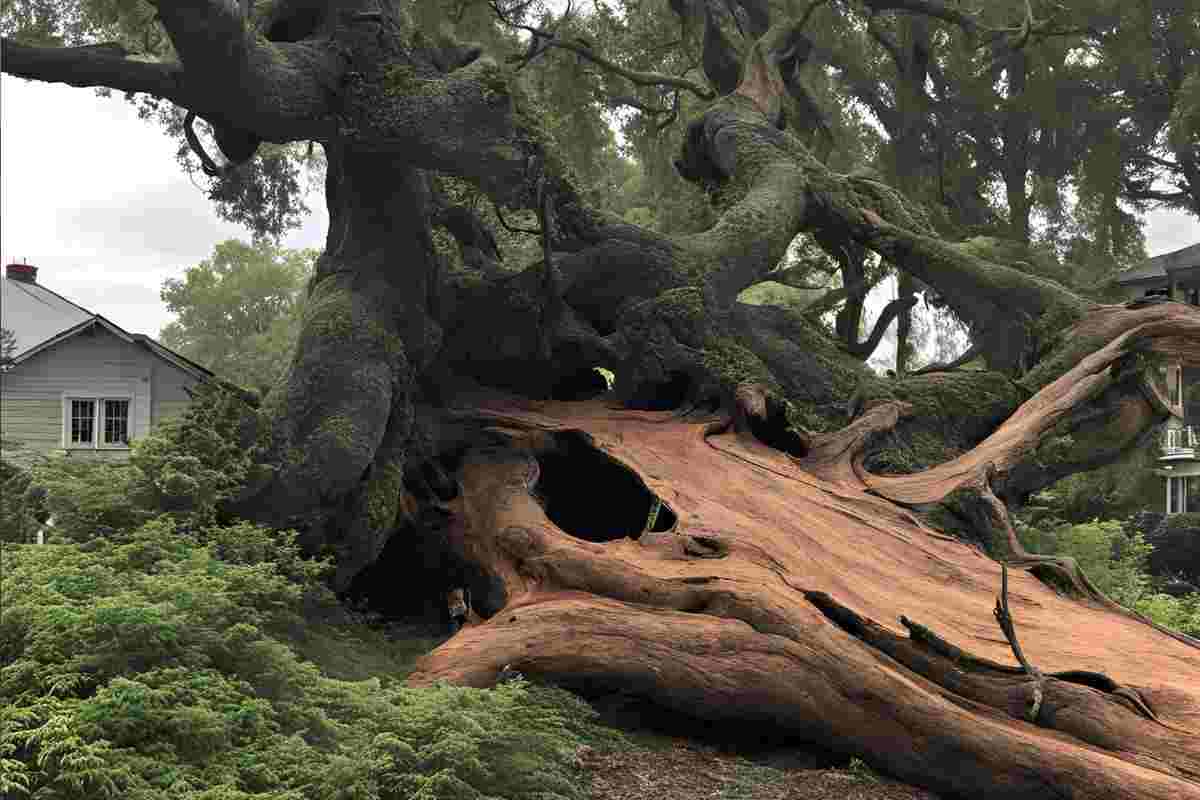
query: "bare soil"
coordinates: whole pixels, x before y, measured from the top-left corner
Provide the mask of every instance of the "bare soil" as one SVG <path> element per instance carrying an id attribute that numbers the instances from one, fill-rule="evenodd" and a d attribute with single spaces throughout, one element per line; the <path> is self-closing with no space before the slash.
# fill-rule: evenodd
<path id="1" fill-rule="evenodd" d="M 857 761 L 846 768 L 814 768 L 802 755 L 790 757 L 783 751 L 767 756 L 750 757 L 725 751 L 714 745 L 676 737 L 667 737 L 656 745 L 640 745 L 629 751 L 603 753 L 585 750 L 579 756 L 594 800 L 699 800 L 703 798 L 726 800 L 937 800 L 937 795 L 874 773 Z"/>
<path id="2" fill-rule="evenodd" d="M 619 695 L 611 695 L 592 699 L 603 725 L 623 733 L 628 747 L 583 747 L 577 756 L 583 779 L 588 781 L 592 800 L 901 800 L 939 800 L 938 795 L 876 773 L 859 759 L 848 759 L 794 740 L 776 737 L 764 738 L 761 729 L 718 724 L 670 713 L 642 701 Z"/>

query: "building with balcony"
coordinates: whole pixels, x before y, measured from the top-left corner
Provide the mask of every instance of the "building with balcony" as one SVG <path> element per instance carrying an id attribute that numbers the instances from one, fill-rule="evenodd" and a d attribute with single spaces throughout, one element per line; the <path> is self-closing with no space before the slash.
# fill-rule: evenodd
<path id="1" fill-rule="evenodd" d="M 1163 366 L 1162 384 L 1171 412 L 1164 430 L 1155 472 L 1165 479 L 1164 492 L 1166 513 L 1200 513 L 1200 368 L 1175 362 Z M 1156 297 L 1200 306 L 1200 243 L 1157 256 L 1119 274 L 1116 281 L 1125 291 L 1128 300 Z"/>

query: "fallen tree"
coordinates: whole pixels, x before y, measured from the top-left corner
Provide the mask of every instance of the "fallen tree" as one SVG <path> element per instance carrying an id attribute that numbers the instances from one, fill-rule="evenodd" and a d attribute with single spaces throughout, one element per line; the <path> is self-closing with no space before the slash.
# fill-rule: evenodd
<path id="1" fill-rule="evenodd" d="M 1200 643 L 1157 627 L 1103 598 L 1071 563 L 1026 554 L 1008 522 L 1007 506 L 1069 474 L 1107 462 L 1140 445 L 1167 412 L 1152 376 L 1163 354 L 1200 365 L 1200 310 L 1176 302 L 1126 307 L 1093 303 L 1031 268 L 937 236 L 917 206 L 872 175 L 831 171 L 808 147 L 796 77 L 809 46 L 806 9 L 790 15 L 757 3 L 741 3 L 740 40 L 730 39 L 707 4 L 674 3 L 674 12 L 704 29 L 703 80 L 636 71 L 538 28 L 532 37 L 638 81 L 667 85 L 711 100 L 691 123 L 675 168 L 711 193 L 720 215 L 706 232 L 670 237 L 591 209 L 517 83 L 514 67 L 418 26 L 402 6 L 354 0 L 247 7 L 209 0 L 163 1 L 157 11 L 172 51 L 165 61 L 130 54 L 123 46 L 43 47 L 4 40 L 3 70 L 22 77 L 146 93 L 173 101 L 209 122 L 228 165 L 203 157 L 213 175 L 251 157 L 261 142 L 319 141 L 328 159 L 329 238 L 308 294 L 298 349 L 285 380 L 262 400 L 245 402 L 245 445 L 260 448 L 254 483 L 232 505 L 240 515 L 299 528 L 308 551 L 335 554 L 342 589 L 397 541 L 435 542 L 469 585 L 477 621 L 427 657 L 411 681 L 490 685 L 506 668 L 568 685 L 622 688 L 691 714 L 776 725 L 948 795 L 999 798 L 1200 798 Z M 986 368 L 879 378 L 814 322 L 781 308 L 738 303 L 739 292 L 765 279 L 801 232 L 823 243 L 868 248 L 931 288 L 968 326 Z M 434 172 L 471 181 L 500 205 L 536 211 L 543 259 L 514 273 L 495 268 L 496 242 L 467 208 L 451 211 L 429 178 Z M 873 11 L 902 10 L 960 24 L 993 48 L 1016 47 L 1043 29 L 1031 16 L 1019 29 L 992 31 L 940 2 L 866 3 Z M 455 236 L 481 268 L 446 275 L 431 239 L 435 221 Z M 579 403 L 554 398 L 603 393 L 596 366 L 616 374 L 612 394 Z M 991 605 L 999 592 L 1009 626 L 998 635 Z M 1018 635 L 1025 657 L 1011 665 Z"/>

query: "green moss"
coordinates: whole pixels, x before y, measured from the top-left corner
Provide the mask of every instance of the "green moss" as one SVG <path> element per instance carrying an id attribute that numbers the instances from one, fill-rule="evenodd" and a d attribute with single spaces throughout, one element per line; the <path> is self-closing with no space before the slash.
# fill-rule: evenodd
<path id="1" fill-rule="evenodd" d="M 682 342 L 694 346 L 701 346 L 706 338 L 705 329 L 706 310 L 702 291 L 694 286 L 665 291 L 652 301 L 654 315 L 665 322 Z"/>
<path id="2" fill-rule="evenodd" d="M 920 517 L 934 529 L 963 541 L 974 541 L 974 531 L 956 514 L 944 505 L 939 503 L 921 512 Z"/>
<path id="3" fill-rule="evenodd" d="M 382 348 L 390 360 L 403 356 L 405 352 L 404 344 L 398 335 L 386 329 L 384 325 L 374 318 L 369 318 L 364 327 L 364 333 L 371 341 Z"/>
<path id="4" fill-rule="evenodd" d="M 719 381 L 721 390 L 731 391 L 740 384 L 749 382 L 763 384 L 776 393 L 781 393 L 780 387 L 771 372 L 757 355 L 731 338 L 725 337 L 712 337 L 703 351 L 702 363 L 706 372 Z"/>
<path id="5" fill-rule="evenodd" d="M 445 84 L 442 80 L 422 78 L 411 65 L 403 64 L 396 64 L 388 67 L 384 70 L 382 84 L 385 93 L 389 95 L 410 97 L 417 96 L 436 96 L 445 93 Z"/>
<path id="6" fill-rule="evenodd" d="M 375 531 L 384 531 L 392 527 L 395 523 L 400 504 L 400 495 L 403 489 L 403 471 L 398 463 L 389 463 L 373 471 L 365 489 L 367 518 L 371 529 Z"/>
<path id="7" fill-rule="evenodd" d="M 941 421 L 937 424 L 957 427 L 957 422 L 979 419 L 982 414 L 990 419 L 998 415 L 1007 416 L 1024 398 L 1005 376 L 997 372 L 983 372 L 973 371 L 969 373 L 944 373 L 895 383 L 891 386 L 874 384 L 870 399 L 897 399 L 912 404 L 914 418 L 935 418 Z"/>
<path id="8" fill-rule="evenodd" d="M 702 317 L 705 312 L 705 305 L 702 291 L 696 287 L 683 287 L 663 292 L 656 300 L 663 313 L 667 315 L 680 318 L 695 319 Z"/>
<path id="9" fill-rule="evenodd" d="M 382 356 L 392 361 L 405 356 L 405 347 L 402 339 L 383 324 L 377 316 L 371 314 L 356 301 L 350 290 L 336 284 L 331 280 L 326 280 L 318 288 L 305 307 L 300 336 L 312 345 L 327 343 L 351 344 L 365 355 Z"/>
<path id="10" fill-rule="evenodd" d="M 866 465 L 873 472 L 884 474 L 911 474 L 954 458 L 959 453 L 955 448 L 948 446 L 945 437 L 926 430 L 917 429 L 908 431 L 902 436 L 893 436 L 884 448 L 872 454 Z"/>
<path id="11" fill-rule="evenodd" d="M 1005 533 L 1001 530 L 993 528 L 981 531 L 970 521 L 978 518 L 980 505 L 984 502 L 976 490 L 968 488 L 959 488 L 948 495 L 940 502 L 942 519 L 948 526 L 940 529 L 961 540 L 981 544 L 989 556 L 996 559 L 1007 559 L 1013 555 Z M 932 512 L 926 512 L 925 517 L 930 519 Z"/>
<path id="12" fill-rule="evenodd" d="M 512 72 L 502 67 L 493 60 L 485 57 L 478 60 L 475 64 L 476 78 L 484 86 L 484 98 L 490 102 L 494 102 L 511 96 Z"/>
<path id="13" fill-rule="evenodd" d="M 788 400 L 785 407 L 785 414 L 789 427 L 794 430 L 803 430 L 813 432 L 829 432 L 837 429 L 844 420 L 832 419 L 811 403 L 799 402 Z"/>
<path id="14" fill-rule="evenodd" d="M 340 287 L 332 285 L 333 281 L 327 280 L 319 286 L 317 291 L 310 298 L 304 310 L 302 329 L 303 335 L 325 338 L 348 338 L 354 334 L 354 314 L 353 303 L 348 291 Z"/>
<path id="15" fill-rule="evenodd" d="M 339 449 L 348 450 L 353 448 L 357 429 L 353 421 L 345 415 L 337 414 L 331 414 L 322 419 L 314 438 L 320 443 L 316 446 L 323 446 L 326 442 Z"/>
<path id="16" fill-rule="evenodd" d="M 1071 303 L 1059 303 L 1052 306 L 1029 324 L 1029 332 L 1038 349 L 1039 357 L 1050 351 L 1054 347 L 1060 343 L 1063 335 L 1083 317 L 1083 309 L 1079 305 Z"/>

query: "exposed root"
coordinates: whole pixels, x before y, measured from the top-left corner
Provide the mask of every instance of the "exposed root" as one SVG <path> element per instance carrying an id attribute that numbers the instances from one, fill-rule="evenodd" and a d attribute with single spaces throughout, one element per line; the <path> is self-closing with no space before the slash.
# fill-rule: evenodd
<path id="1" fill-rule="evenodd" d="M 904 617 L 899 618 L 910 636 L 903 638 L 830 598 L 825 592 L 804 591 L 805 597 L 840 628 L 957 695 L 980 702 L 1038 726 L 1055 729 L 1109 750 L 1130 749 L 1160 760 L 1184 750 L 1178 739 L 1171 745 L 1169 735 L 1195 737 L 1193 733 L 1162 723 L 1143 695 L 1135 689 L 1121 685 L 1101 672 L 1078 670 L 1043 673 L 1026 659 L 1017 640 L 1007 605 L 1007 575 L 1002 572 L 1004 583 L 995 614 L 1021 666 L 1005 665 L 983 658 L 957 647 L 928 628 Z M 1198 752 L 1184 758 L 1181 767 L 1187 773 L 1200 766 L 1200 749 L 1193 743 L 1187 747 Z M 1148 733 L 1144 726 L 1150 724 L 1160 733 Z"/>
<path id="2" fill-rule="evenodd" d="M 1058 591 L 1064 586 L 1069 587 L 1072 595 L 1088 600 L 1118 614 L 1134 619 L 1151 627 L 1157 631 L 1193 648 L 1200 649 L 1200 639 L 1188 635 L 1161 625 L 1142 614 L 1117 603 L 1102 593 L 1087 577 L 1073 558 L 1027 554 L 1023 557 L 1012 559 L 1008 563 L 1013 566 L 1029 567 L 1028 571 L 1046 585 Z"/>

